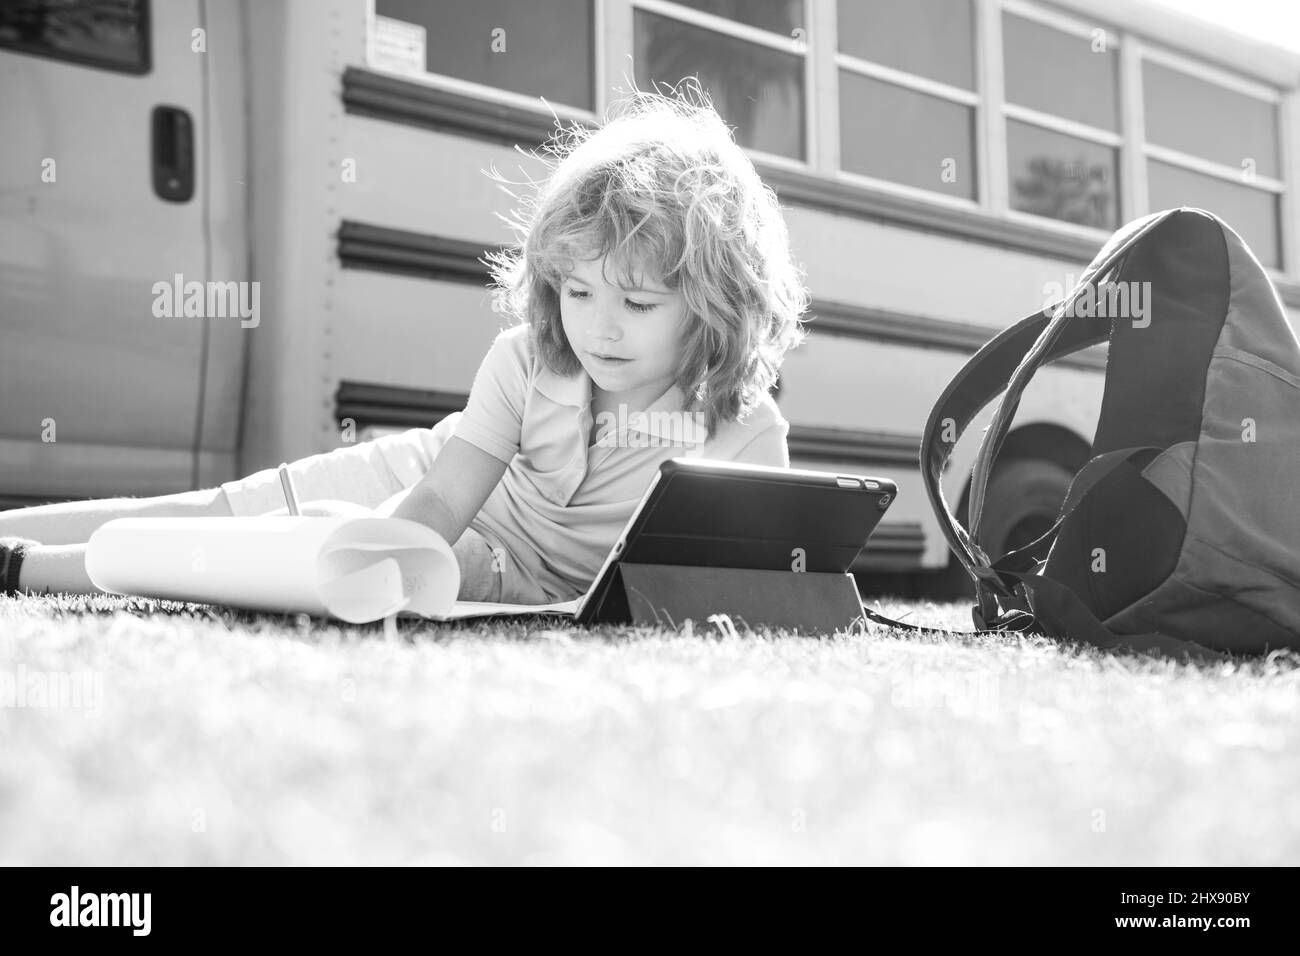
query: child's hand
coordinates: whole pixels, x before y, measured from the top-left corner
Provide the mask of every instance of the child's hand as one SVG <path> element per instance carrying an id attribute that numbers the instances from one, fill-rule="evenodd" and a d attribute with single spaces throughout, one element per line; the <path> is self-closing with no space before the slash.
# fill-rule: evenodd
<path id="1" fill-rule="evenodd" d="M 301 503 L 299 510 L 300 516 L 339 517 L 374 517 L 374 510 L 355 503 L 330 499 L 319 499 Z M 289 514 L 287 505 L 264 515 L 266 516 L 285 516 Z"/>

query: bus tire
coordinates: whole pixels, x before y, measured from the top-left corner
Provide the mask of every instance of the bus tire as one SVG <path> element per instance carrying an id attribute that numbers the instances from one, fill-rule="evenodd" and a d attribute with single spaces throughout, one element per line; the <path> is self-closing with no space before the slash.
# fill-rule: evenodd
<path id="1" fill-rule="evenodd" d="M 1040 459 L 1010 460 L 996 468 L 987 489 L 978 542 L 991 560 L 995 561 L 1012 551 L 1027 545 L 1049 530 L 1056 519 L 1073 477 L 1072 473 L 1058 463 Z"/>

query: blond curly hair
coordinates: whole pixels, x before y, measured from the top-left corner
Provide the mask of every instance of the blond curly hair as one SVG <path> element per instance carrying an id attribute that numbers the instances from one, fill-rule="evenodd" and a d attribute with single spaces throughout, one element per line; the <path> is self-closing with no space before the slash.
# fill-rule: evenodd
<path id="1" fill-rule="evenodd" d="M 675 381 L 687 398 L 687 411 L 703 412 L 710 434 L 720 422 L 743 420 L 773 386 L 786 353 L 807 337 L 799 319 L 810 304 L 802 270 L 792 260 L 788 232 L 774 192 L 762 183 L 755 168 L 698 85 L 686 81 L 666 94 L 635 90 L 611 106 L 604 126 L 559 128 L 543 147 L 548 175 L 522 197 L 506 189 L 521 205 L 506 220 L 518 241 L 486 256 L 495 310 L 529 325 L 534 349 L 557 375 L 575 375 L 582 366 L 566 337 L 560 318 L 560 285 L 576 261 L 609 257 L 624 287 L 635 286 L 639 267 L 681 293 L 691 316 L 684 357 Z"/>

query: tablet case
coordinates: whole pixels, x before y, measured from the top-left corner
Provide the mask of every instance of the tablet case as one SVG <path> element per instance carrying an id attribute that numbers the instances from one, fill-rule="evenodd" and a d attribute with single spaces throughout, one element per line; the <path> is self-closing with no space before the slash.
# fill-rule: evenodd
<path id="1" fill-rule="evenodd" d="M 579 623 L 662 625 L 676 628 L 686 617 L 702 623 L 715 614 L 726 614 L 737 628 L 784 628 L 810 635 L 827 635 L 852 628 L 864 619 L 861 597 L 851 573 L 791 571 L 618 562 L 607 586 L 579 617 Z"/>
<path id="2" fill-rule="evenodd" d="M 867 620 L 856 582 L 849 569 L 898 490 L 893 482 L 882 478 L 676 457 L 665 460 L 575 620 L 579 624 L 628 624 L 677 627 L 688 617 L 698 623 L 725 614 L 735 627 L 783 629 L 816 636 L 850 629 Z M 719 496 L 715 481 L 721 477 L 731 481 Z"/>

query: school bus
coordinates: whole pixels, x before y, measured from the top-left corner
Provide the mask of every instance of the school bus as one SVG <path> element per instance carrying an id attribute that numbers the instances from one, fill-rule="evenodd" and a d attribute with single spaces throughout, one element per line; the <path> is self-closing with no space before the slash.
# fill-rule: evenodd
<path id="1" fill-rule="evenodd" d="M 536 0 L 8 0 L 0 10 L 0 504 L 7 507 L 82 497 L 160 494 L 206 486 L 396 429 L 430 425 L 463 406 L 477 365 L 505 319 L 492 311 L 483 254 L 512 239 L 500 219 L 514 203 L 484 171 L 524 182 L 544 171 L 535 152 L 558 124 L 595 124 L 619 92 L 696 76 L 780 200 L 813 296 L 808 342 L 787 357 L 775 395 L 789 422 L 791 466 L 880 475 L 897 481 L 901 495 L 853 570 L 867 574 L 943 571 L 949 559 L 916 471 L 920 431 L 934 399 L 970 354 L 998 330 L 1060 297 L 1115 227 L 1148 211 L 1183 204 L 1212 209 L 1237 229 L 1268 268 L 1291 315 L 1300 317 L 1300 56 L 1235 36 L 1151 4 L 1118 0 Z M 1106 360 L 1096 349 L 1046 369 L 1026 395 L 991 487 L 984 527 L 990 552 L 1028 540 L 1050 522 L 1072 472 L 1088 458 Z M 979 424 L 944 478 L 948 501 L 961 505 Z"/>

